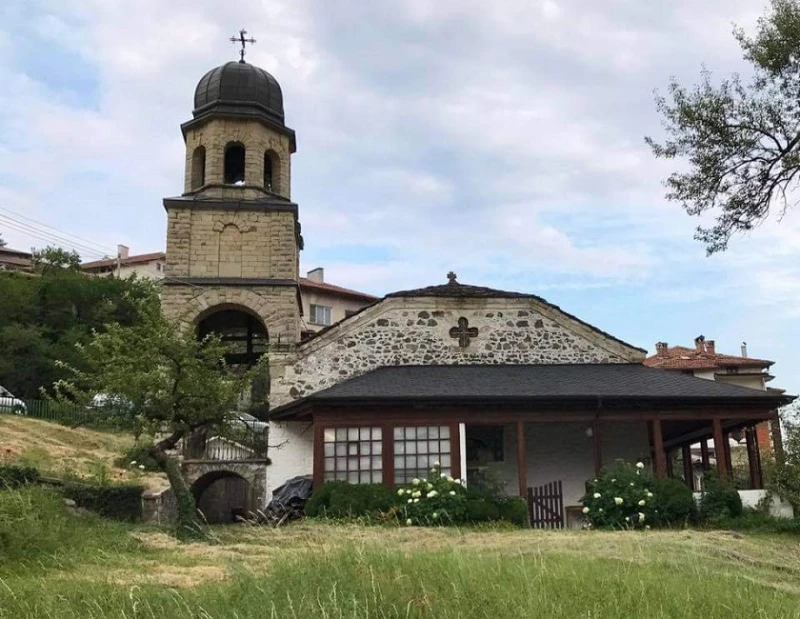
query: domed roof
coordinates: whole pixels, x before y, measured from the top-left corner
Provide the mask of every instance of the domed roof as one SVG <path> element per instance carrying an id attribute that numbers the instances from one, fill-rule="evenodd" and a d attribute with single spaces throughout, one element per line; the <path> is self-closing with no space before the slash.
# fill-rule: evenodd
<path id="1" fill-rule="evenodd" d="M 284 124 L 284 116 L 282 92 L 277 80 L 265 70 L 242 61 L 232 61 L 211 70 L 202 77 L 197 86 L 194 99 L 194 117 L 217 111 L 232 114 L 259 115 L 266 114 L 274 121 Z"/>

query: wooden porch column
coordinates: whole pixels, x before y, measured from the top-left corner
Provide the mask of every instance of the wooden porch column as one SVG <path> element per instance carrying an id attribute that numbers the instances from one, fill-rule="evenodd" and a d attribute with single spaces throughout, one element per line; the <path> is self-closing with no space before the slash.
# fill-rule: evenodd
<path id="1" fill-rule="evenodd" d="M 726 479 L 728 475 L 727 463 L 726 459 L 724 441 L 721 422 L 720 418 L 714 418 L 712 423 L 715 454 L 717 473 L 720 479 Z"/>
<path id="2" fill-rule="evenodd" d="M 733 474 L 733 469 L 732 456 L 730 444 L 730 432 L 723 432 L 724 442 L 726 467 L 727 467 L 728 475 L 732 480 Z"/>
<path id="3" fill-rule="evenodd" d="M 322 485 L 324 480 L 324 429 L 321 423 L 314 421 L 313 426 L 313 488 L 316 489 Z"/>
<path id="4" fill-rule="evenodd" d="M 663 478 L 667 476 L 667 466 L 662 433 L 661 420 L 657 418 L 652 421 L 652 434 L 654 447 L 655 465 L 655 470 L 654 472 L 656 477 Z"/>
<path id="5" fill-rule="evenodd" d="M 691 451 L 691 445 L 687 443 L 682 445 L 682 448 L 683 469 L 685 481 L 690 490 L 694 491 L 694 478 Z"/>
<path id="6" fill-rule="evenodd" d="M 666 470 L 668 478 L 674 478 L 674 467 L 673 469 L 674 462 L 673 457 L 674 459 L 674 454 L 673 450 L 668 449 L 665 451 L 666 461 Z"/>
<path id="7" fill-rule="evenodd" d="M 760 455 L 758 451 L 758 446 L 756 433 L 754 427 L 747 427 L 745 431 L 748 459 L 751 489 L 761 489 L 763 485 L 761 477 L 760 462 Z"/>
<path id="8" fill-rule="evenodd" d="M 704 472 L 710 470 L 710 458 L 709 454 L 708 441 L 707 439 L 703 439 L 700 443 L 701 450 L 702 468 Z"/>
<path id="9" fill-rule="evenodd" d="M 782 466 L 785 462 L 785 456 L 782 439 L 782 435 L 780 425 L 780 420 L 776 418 L 770 421 L 770 426 L 773 449 L 776 463 Z"/>
<path id="10" fill-rule="evenodd" d="M 593 453 L 595 476 L 599 476 L 602 468 L 601 436 L 601 428 L 599 419 L 594 419 L 592 422 L 592 435 Z"/>
<path id="11" fill-rule="evenodd" d="M 524 430 L 524 422 L 518 419 L 516 423 L 517 439 L 517 451 L 518 469 L 519 491 L 519 496 L 524 499 L 527 497 L 527 474 L 526 451 L 526 446 Z"/>

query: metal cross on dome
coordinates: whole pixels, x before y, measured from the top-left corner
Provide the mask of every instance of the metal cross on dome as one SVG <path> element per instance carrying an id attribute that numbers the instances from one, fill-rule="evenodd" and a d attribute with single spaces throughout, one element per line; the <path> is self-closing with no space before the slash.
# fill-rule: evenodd
<path id="1" fill-rule="evenodd" d="M 246 44 L 252 44 L 256 43 L 256 40 L 252 38 L 244 38 L 247 33 L 246 29 L 240 29 L 238 37 L 235 36 L 230 38 L 231 43 L 240 43 L 242 47 L 240 51 L 240 62 L 243 63 L 245 62 L 244 57 L 246 53 Z"/>
<path id="2" fill-rule="evenodd" d="M 475 327 L 469 327 L 468 319 L 464 317 L 460 317 L 457 322 L 457 326 L 452 327 L 449 331 L 450 338 L 457 338 L 459 341 L 459 346 L 465 348 L 469 346 L 471 338 L 478 337 L 478 329 Z"/>

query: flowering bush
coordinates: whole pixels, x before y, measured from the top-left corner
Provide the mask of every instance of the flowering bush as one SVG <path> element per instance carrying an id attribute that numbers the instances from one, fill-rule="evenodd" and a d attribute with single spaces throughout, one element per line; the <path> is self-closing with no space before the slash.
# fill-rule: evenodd
<path id="1" fill-rule="evenodd" d="M 583 513 L 592 526 L 600 528 L 646 528 L 654 519 L 655 496 L 652 491 L 653 479 L 644 472 L 644 466 L 641 462 L 635 465 L 620 463 L 602 471 L 599 477 L 587 483 L 587 493 L 581 500 L 583 506 Z"/>
<path id="2" fill-rule="evenodd" d="M 400 517 L 403 522 L 408 525 L 420 525 L 455 524 L 465 522 L 467 514 L 466 505 L 466 490 L 461 482 L 449 476 L 442 475 L 438 462 L 431 470 L 428 478 L 414 479 L 410 485 L 397 489 L 397 494 L 401 501 Z"/>

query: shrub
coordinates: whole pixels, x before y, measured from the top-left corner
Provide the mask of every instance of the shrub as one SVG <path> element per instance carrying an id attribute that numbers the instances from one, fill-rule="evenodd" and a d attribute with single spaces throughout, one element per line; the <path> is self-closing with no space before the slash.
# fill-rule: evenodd
<path id="1" fill-rule="evenodd" d="M 306 515 L 314 517 L 342 518 L 353 517 L 376 517 L 399 505 L 399 498 L 391 489 L 381 484 L 350 484 L 344 481 L 332 481 L 326 483 L 314 492 L 305 507 Z"/>
<path id="2" fill-rule="evenodd" d="M 402 510 L 402 515 L 407 525 L 422 525 L 459 524 L 467 521 L 467 493 L 460 480 L 455 480 L 454 477 L 442 475 L 438 462 L 431 470 L 427 478 L 413 480 L 410 486 L 398 489 L 397 494 L 405 503 Z"/>
<path id="3" fill-rule="evenodd" d="M 466 520 L 470 523 L 492 522 L 501 519 L 499 506 L 485 498 L 474 497 L 476 498 L 467 498 L 465 505 L 466 511 Z"/>
<path id="4" fill-rule="evenodd" d="M 743 510 L 741 498 L 735 488 L 729 483 L 720 479 L 711 472 L 707 472 L 704 479 L 704 490 L 700 504 L 700 516 L 703 521 L 712 523 L 726 519 L 740 517 Z"/>
<path id="5" fill-rule="evenodd" d="M 107 518 L 124 521 L 135 521 L 141 518 L 142 512 L 142 504 L 141 497 L 143 490 L 142 486 L 130 485 L 95 485 L 76 483 L 68 483 L 63 488 L 63 495 L 73 500 L 77 505 Z"/>
<path id="6" fill-rule="evenodd" d="M 584 506 L 583 511 L 587 518 L 593 526 L 601 528 L 641 528 L 649 525 L 654 519 L 654 495 L 652 491 L 653 481 L 651 477 L 644 473 L 644 465 L 640 463 L 633 465 L 626 463 L 618 463 L 613 466 L 603 470 L 598 478 L 587 483 L 587 493 L 581 500 Z"/>
<path id="7" fill-rule="evenodd" d="M 696 513 L 696 505 L 693 494 L 686 484 L 678 479 L 666 478 L 657 478 L 652 480 L 652 491 L 653 495 L 652 504 L 654 512 L 654 524 L 660 526 L 684 526 L 690 521 L 695 519 Z"/>
<path id="8" fill-rule="evenodd" d="M 114 462 L 116 465 L 122 468 L 134 468 L 147 471 L 156 472 L 161 470 L 158 464 L 150 455 L 149 450 L 152 446 L 152 441 L 136 441 L 133 446 Z M 145 468 L 141 469 L 142 465 Z"/>
<path id="9" fill-rule="evenodd" d="M 9 465 L 0 465 L 0 490 L 5 489 L 13 489 L 35 483 L 39 480 L 40 474 L 35 468 L 29 467 Z"/>
<path id="10" fill-rule="evenodd" d="M 521 498 L 507 498 L 498 502 L 500 519 L 522 527 L 529 525 L 529 510 L 527 502 Z"/>

